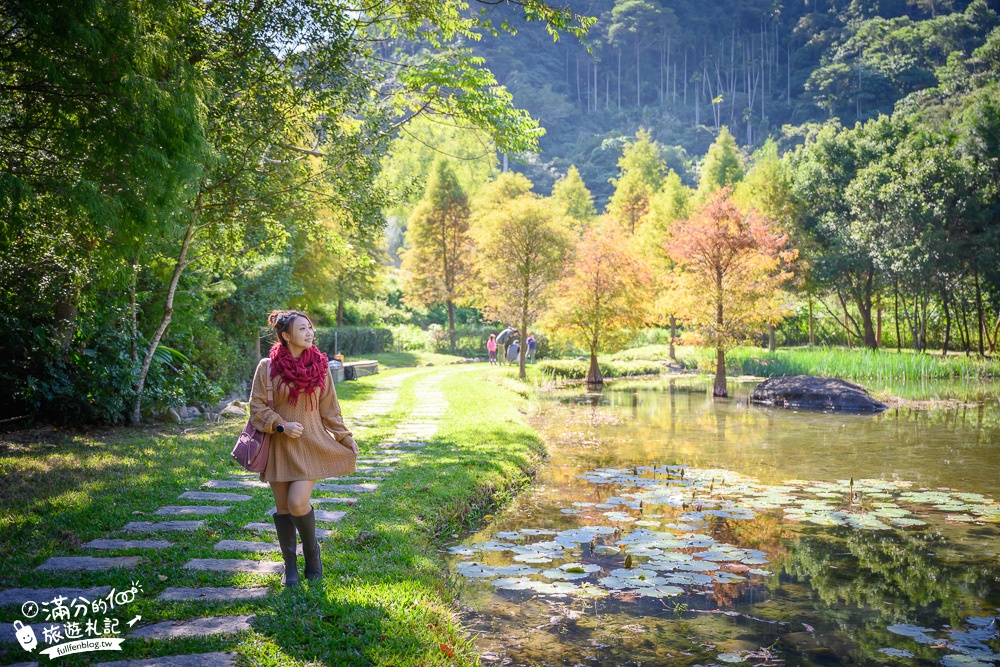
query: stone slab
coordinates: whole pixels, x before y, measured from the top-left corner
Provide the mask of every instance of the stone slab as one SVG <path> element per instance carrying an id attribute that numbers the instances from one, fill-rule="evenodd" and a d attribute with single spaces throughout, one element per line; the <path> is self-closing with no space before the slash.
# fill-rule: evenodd
<path id="1" fill-rule="evenodd" d="M 353 505 L 358 502 L 358 498 L 348 497 L 312 497 L 310 502 L 317 503 L 338 504 Z"/>
<path id="2" fill-rule="evenodd" d="M 262 598 L 269 594 L 270 589 L 266 587 L 244 588 L 214 587 L 188 588 L 178 587 L 168 587 L 156 598 L 165 601 L 185 601 L 189 600 L 200 601 L 224 601 Z"/>
<path id="3" fill-rule="evenodd" d="M 184 568 L 189 569 L 222 572 L 244 572 L 256 574 L 280 574 L 284 572 L 284 565 L 280 562 L 245 560 L 247 559 L 202 559 L 192 559 L 185 563 Z"/>
<path id="4" fill-rule="evenodd" d="M 204 523 L 201 519 L 194 521 L 174 521 L 152 522 L 137 521 L 126 524 L 121 530 L 121 532 L 146 532 L 169 531 L 193 531 L 202 527 Z"/>
<path id="5" fill-rule="evenodd" d="M 148 659 L 119 661 L 98 663 L 93 667 L 231 667 L 235 664 L 233 654 L 216 652 L 209 653 L 168 656 Z"/>
<path id="6" fill-rule="evenodd" d="M 418 449 L 427 447 L 428 442 L 418 441 L 403 441 L 401 442 L 384 444 L 387 451 L 390 448 Z"/>
<path id="7" fill-rule="evenodd" d="M 244 529 L 249 530 L 271 532 L 275 534 L 276 530 L 272 522 L 252 522 L 244 526 Z M 317 528 L 316 531 L 317 536 L 322 539 L 329 537 L 332 531 L 325 529 Z"/>
<path id="8" fill-rule="evenodd" d="M 250 615 L 239 615 L 235 616 L 226 616 L 210 617 L 180 621 L 165 621 L 136 629 L 127 636 L 152 639 L 169 639 L 186 637 L 203 636 L 244 631 L 250 629 L 249 621 L 254 617 Z"/>
<path id="9" fill-rule="evenodd" d="M 21 606 L 28 601 L 34 601 L 40 605 L 42 601 L 51 601 L 59 595 L 71 599 L 82 596 L 89 600 L 107 595 L 111 590 L 111 586 L 101 586 L 86 589 L 72 588 L 14 588 L 0 591 L 0 606 L 11 605 Z"/>
<path id="10" fill-rule="evenodd" d="M 214 549 L 217 551 L 237 551 L 261 553 L 280 552 L 280 545 L 275 542 L 243 541 L 238 540 L 223 540 L 215 544 Z M 297 553 L 302 555 L 302 544 L 297 544 Z"/>
<path id="11" fill-rule="evenodd" d="M 398 463 L 401 459 L 398 457 L 371 457 L 367 458 L 359 458 L 356 463 L 360 465 L 374 465 Z"/>
<path id="12" fill-rule="evenodd" d="M 373 492 L 378 489 L 378 484 L 369 483 L 367 484 L 316 484 L 314 489 L 319 491 L 338 492 L 363 493 L 368 493 Z"/>
<path id="13" fill-rule="evenodd" d="M 34 570 L 39 571 L 62 570 L 102 570 L 126 567 L 131 568 L 137 566 L 142 559 L 138 556 L 120 557 L 103 557 L 73 556 L 71 557 L 52 557 Z"/>
<path id="14" fill-rule="evenodd" d="M 382 477 L 359 476 L 349 475 L 344 476 L 325 478 L 319 481 L 337 484 L 350 483 L 374 483 L 376 484 L 385 481 Z"/>
<path id="15" fill-rule="evenodd" d="M 358 467 L 355 472 L 361 474 L 384 473 L 391 473 L 396 471 L 396 467 L 386 466 L 367 466 L 365 467 Z"/>
<path id="16" fill-rule="evenodd" d="M 7 642 L 17 644 L 18 641 L 14 629 L 13 622 L 4 622 L 0 624 L 0 643 Z M 54 625 L 58 630 L 61 635 L 65 635 L 65 626 L 61 623 L 25 623 L 25 625 L 30 625 L 35 633 L 39 644 L 42 645 L 43 636 L 42 633 L 42 627 L 49 627 Z M 21 651 L 20 646 L 16 650 Z M 37 618 L 44 618 L 42 615 Z M 26 653 L 24 657 L 29 657 Z M 38 664 L 36 663 L 27 663 L 30 664 Z"/>
<path id="17" fill-rule="evenodd" d="M 407 456 L 421 454 L 420 450 L 409 449 L 411 450 L 406 450 L 394 449 L 395 445 L 391 443 L 387 443 L 379 446 L 381 453 L 386 455 L 401 456 Z"/>
<path id="18" fill-rule="evenodd" d="M 159 550 L 171 547 L 173 543 L 163 540 L 134 540 L 112 539 L 96 539 L 83 545 L 86 548 L 107 550 L 128 549 L 150 549 Z"/>
<path id="19" fill-rule="evenodd" d="M 222 514 L 231 509 L 227 506 L 164 506 L 157 509 L 156 514 L 159 515 L 213 515 Z"/>
<path id="20" fill-rule="evenodd" d="M 250 488 L 270 488 L 267 483 L 256 480 L 243 479 L 241 480 L 211 480 L 200 485 L 204 488 L 239 489 Z"/>
<path id="21" fill-rule="evenodd" d="M 338 522 L 348 513 L 345 511 L 332 511 L 328 510 L 314 509 L 315 520 L 319 522 Z M 276 511 L 275 507 L 270 509 L 269 514 L 273 516 Z"/>
<path id="22" fill-rule="evenodd" d="M 179 498 L 189 500 L 210 501 L 233 502 L 243 502 L 252 500 L 252 496 L 234 493 L 216 492 L 205 492 L 189 491 L 180 495 Z"/>

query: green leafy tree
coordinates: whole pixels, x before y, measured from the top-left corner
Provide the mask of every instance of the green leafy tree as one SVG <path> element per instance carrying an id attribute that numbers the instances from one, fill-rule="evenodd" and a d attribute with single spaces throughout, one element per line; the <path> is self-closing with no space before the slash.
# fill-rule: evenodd
<path id="1" fill-rule="evenodd" d="M 638 225 L 649 209 L 649 201 L 652 196 L 661 186 L 665 167 L 658 147 L 647 130 L 639 130 L 634 141 L 626 143 L 622 157 L 618 160 L 619 176 L 610 180 L 616 189 L 609 202 L 607 210 L 631 235 L 635 234 Z"/>
<path id="2" fill-rule="evenodd" d="M 424 197 L 410 217 L 406 234 L 407 246 L 402 252 L 405 300 L 410 303 L 426 306 L 436 303 L 444 303 L 448 309 L 449 332 L 452 350 L 455 344 L 454 313 L 455 305 L 469 296 L 473 288 L 473 261 L 474 247 L 469 232 L 469 203 L 447 161 L 438 158 L 429 177 Z"/>
<path id="3" fill-rule="evenodd" d="M 556 181 L 552 187 L 551 197 L 569 219 L 573 221 L 573 226 L 579 233 L 597 216 L 591 192 L 587 188 L 576 166 L 570 166 L 565 177 Z"/>
<path id="4" fill-rule="evenodd" d="M 716 139 L 710 147 L 701 164 L 698 192 L 699 198 L 704 199 L 719 189 L 733 186 L 743 177 L 744 171 L 743 161 L 734 137 L 729 131 L 727 127 L 723 126 Z"/>

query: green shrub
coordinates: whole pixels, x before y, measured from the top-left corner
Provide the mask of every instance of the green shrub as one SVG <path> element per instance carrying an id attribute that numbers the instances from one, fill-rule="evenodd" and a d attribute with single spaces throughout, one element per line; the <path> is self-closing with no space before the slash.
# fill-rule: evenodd
<path id="1" fill-rule="evenodd" d="M 319 349 L 331 356 L 339 352 L 348 357 L 393 350 L 393 332 L 388 328 L 365 327 L 320 327 L 316 329 L 315 344 Z M 337 349 L 334 349 L 335 341 Z"/>

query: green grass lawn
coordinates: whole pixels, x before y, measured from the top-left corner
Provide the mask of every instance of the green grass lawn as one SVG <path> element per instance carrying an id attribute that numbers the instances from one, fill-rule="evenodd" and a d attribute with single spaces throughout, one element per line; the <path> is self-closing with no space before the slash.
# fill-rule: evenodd
<path id="1" fill-rule="evenodd" d="M 436 366 L 450 364 L 463 359 L 463 357 L 452 355 L 415 351 L 408 351 L 404 352 L 386 352 L 364 355 L 365 359 L 372 359 L 378 361 L 381 367 L 408 367 L 425 366 L 430 363 Z M 347 359 L 351 361 L 356 359 Z"/>
<path id="2" fill-rule="evenodd" d="M 282 591 L 278 577 L 189 571 L 181 567 L 189 558 L 236 557 L 212 550 L 219 539 L 274 540 L 273 536 L 250 536 L 240 527 L 249 521 L 265 521 L 272 501 L 266 488 L 249 492 L 255 500 L 232 505 L 226 514 L 206 517 L 204 530 L 151 538 L 172 540 L 174 546 L 161 552 L 135 551 L 145 559 L 134 571 L 37 573 L 32 569 L 54 555 L 108 555 L 83 550 L 82 543 L 106 536 L 129 521 L 149 519 L 160 505 L 186 503 L 176 497 L 208 480 L 240 471 L 227 455 L 242 424 L 155 426 L 86 432 L 47 431 L 0 438 L 0 587 L 128 587 L 133 579 L 140 581 L 144 592 L 128 609 L 129 617 L 139 613 L 143 622 L 240 613 L 256 614 L 253 631 L 237 636 L 146 642 L 128 639 L 113 656 L 89 653 L 59 659 L 66 665 L 220 650 L 235 651 L 246 665 L 471 665 L 478 661 L 470 640 L 455 619 L 441 547 L 465 531 L 474 529 L 528 484 L 545 448 L 520 414 L 532 392 L 522 392 L 510 369 L 459 366 L 427 370 L 446 374 L 441 387 L 450 405 L 437 434 L 423 454 L 403 459 L 375 493 L 364 495 L 323 544 L 325 575 L 322 582 Z M 260 600 L 236 602 L 160 602 L 154 598 L 167 586 L 234 586 L 269 585 L 275 594 Z M 416 405 L 415 384 L 427 373 L 417 372 L 405 380 L 395 410 L 382 418 L 360 443 L 362 454 L 371 454 Z M 368 396 L 379 375 L 337 385 L 346 416 Z M 16 644 L 0 645 L 0 665 L 23 661 L 27 656 Z M 0 608 L 0 623 L 22 618 L 17 607 Z M 277 553 L 240 557 L 280 561 Z"/>

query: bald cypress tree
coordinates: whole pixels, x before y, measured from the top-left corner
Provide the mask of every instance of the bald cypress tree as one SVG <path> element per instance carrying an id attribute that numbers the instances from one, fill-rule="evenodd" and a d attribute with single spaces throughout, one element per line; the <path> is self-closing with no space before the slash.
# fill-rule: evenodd
<path id="1" fill-rule="evenodd" d="M 427 306 L 436 303 L 443 303 L 448 307 L 450 346 L 455 348 L 454 309 L 456 304 L 468 295 L 473 275 L 473 243 L 468 233 L 470 213 L 469 202 L 448 162 L 438 158 L 431 172 L 424 195 L 409 219 L 406 235 L 406 248 L 401 252 L 405 299 L 409 303 Z"/>

